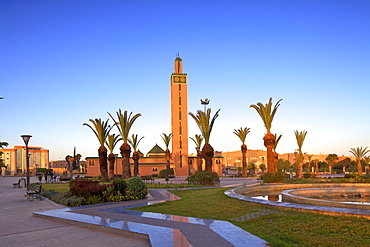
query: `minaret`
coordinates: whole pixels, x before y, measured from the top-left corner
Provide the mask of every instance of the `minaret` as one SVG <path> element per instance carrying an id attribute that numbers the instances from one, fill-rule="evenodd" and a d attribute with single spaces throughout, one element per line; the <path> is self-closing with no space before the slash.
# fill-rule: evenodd
<path id="1" fill-rule="evenodd" d="M 174 72 L 171 76 L 171 114 L 172 142 L 172 159 L 175 166 L 175 176 L 189 176 L 188 159 L 188 118 L 187 95 L 187 74 L 182 72 L 182 60 L 178 55 L 174 62 Z"/>

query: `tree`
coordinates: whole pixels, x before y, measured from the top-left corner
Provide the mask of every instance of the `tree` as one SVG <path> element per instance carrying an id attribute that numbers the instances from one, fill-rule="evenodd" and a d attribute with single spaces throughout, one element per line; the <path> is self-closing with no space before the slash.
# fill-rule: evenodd
<path id="1" fill-rule="evenodd" d="M 308 157 L 307 172 L 310 173 L 310 169 L 312 161 L 312 159 L 313 155 L 309 155 L 306 157 Z"/>
<path id="2" fill-rule="evenodd" d="M 112 115 L 108 112 L 109 115 L 114 122 L 120 134 L 123 141 L 123 143 L 120 149 L 122 157 L 122 176 L 126 179 L 131 177 L 130 162 L 130 157 L 131 149 L 129 144 L 128 143 L 128 138 L 130 130 L 133 124 L 137 118 L 141 116 L 141 115 L 142 114 L 138 113 L 133 116 L 132 117 L 132 112 L 128 115 L 127 110 L 126 112 L 125 110 L 123 115 L 120 108 L 119 111 L 115 112 L 117 113 L 118 122 L 117 120 L 116 122 Z"/>
<path id="3" fill-rule="evenodd" d="M 277 167 L 279 171 L 289 171 L 291 165 L 289 161 L 288 160 L 278 159 L 277 162 Z"/>
<path id="4" fill-rule="evenodd" d="M 247 147 L 245 143 L 246 136 L 247 136 L 251 129 L 246 127 L 244 128 L 241 127 L 240 129 L 234 129 L 234 134 L 239 137 L 239 138 L 242 142 L 241 148 L 242 154 L 242 176 L 247 176 L 247 162 L 246 157 L 247 151 Z"/>
<path id="5" fill-rule="evenodd" d="M 338 160 L 338 155 L 336 154 L 329 154 L 326 158 L 325 160 L 327 161 L 329 169 L 329 173 L 331 174 L 333 165 L 334 165 L 336 160 Z"/>
<path id="6" fill-rule="evenodd" d="M 70 177 L 72 178 L 73 174 L 73 168 L 71 164 L 72 161 L 73 163 L 73 157 L 71 155 L 67 155 L 65 158 L 66 162 L 67 162 L 67 166 L 66 168 L 69 173 L 70 173 Z"/>
<path id="7" fill-rule="evenodd" d="M 3 148 L 8 146 L 9 144 L 6 142 L 0 142 L 0 148 Z"/>
<path id="8" fill-rule="evenodd" d="M 270 98 L 268 104 L 267 102 L 264 106 L 262 103 L 257 103 L 257 105 L 250 105 L 250 107 L 254 108 L 260 116 L 266 128 L 267 132 L 263 138 L 265 147 L 267 148 L 267 162 L 268 172 L 270 173 L 274 173 L 277 171 L 277 167 L 275 162 L 274 161 L 273 147 L 275 143 L 275 137 L 271 132 L 272 122 L 277 110 L 280 105 L 281 98 L 276 104 L 272 110 L 272 98 Z"/>
<path id="9" fill-rule="evenodd" d="M 2 168 L 5 167 L 6 167 L 4 163 L 2 157 L 1 159 L 2 153 L 0 150 L 0 176 L 2 173 Z M 8 146 L 8 143 L 6 142 L 0 142 L 0 148 L 4 148 L 4 147 Z"/>
<path id="10" fill-rule="evenodd" d="M 170 142 L 172 138 L 172 133 L 171 133 L 167 135 L 164 132 L 161 136 L 161 137 L 163 140 L 165 144 L 166 148 L 165 152 L 166 162 L 166 177 L 168 177 L 168 170 L 170 170 L 170 151 L 168 147 L 169 147 Z"/>
<path id="11" fill-rule="evenodd" d="M 361 175 L 362 175 L 362 166 L 361 161 L 370 150 L 367 149 L 368 147 L 363 148 L 362 145 L 361 147 L 353 148 L 351 148 L 349 152 L 353 154 L 355 157 L 357 162 L 358 170 L 358 174 Z"/>
<path id="12" fill-rule="evenodd" d="M 308 132 L 304 130 L 299 132 L 298 130 L 295 130 L 295 134 L 298 147 L 298 151 L 297 168 L 297 177 L 298 179 L 302 179 L 303 177 L 303 161 L 304 157 L 302 151 L 302 147 L 307 133 Z"/>
<path id="13" fill-rule="evenodd" d="M 276 151 L 277 146 L 282 136 L 281 134 L 277 137 L 276 133 L 275 136 L 275 138 L 273 147 L 273 151 L 274 163 L 276 166 L 277 168 L 277 163 L 276 163 L 278 159 L 278 155 Z M 278 167 L 277 170 L 279 170 Z"/>
<path id="14" fill-rule="evenodd" d="M 114 149 L 118 142 L 122 140 L 123 139 L 119 136 L 121 135 L 112 134 L 110 135 L 108 135 L 106 143 L 107 147 L 110 152 L 108 156 L 109 166 L 109 170 L 108 175 L 109 173 L 109 179 L 112 180 L 114 179 L 114 167 L 116 156 L 113 152 Z"/>
<path id="15" fill-rule="evenodd" d="M 197 156 L 197 171 L 202 171 L 202 151 L 200 149 L 203 141 L 203 137 L 200 135 L 196 134 L 195 137 L 195 139 L 191 137 L 188 137 L 194 142 L 196 146 Z"/>
<path id="16" fill-rule="evenodd" d="M 367 176 L 370 172 L 369 163 L 370 165 L 370 156 L 366 156 L 365 158 L 364 156 L 364 160 L 366 165 L 366 174 Z"/>
<path id="17" fill-rule="evenodd" d="M 205 111 L 198 110 L 196 115 L 192 114 L 194 113 L 189 112 L 189 114 L 195 121 L 199 128 L 204 139 L 205 143 L 202 149 L 202 154 L 205 160 L 205 171 L 208 172 L 212 172 L 212 159 L 214 155 L 214 151 L 213 147 L 209 144 L 210 137 L 214 123 L 217 118 L 219 115 L 220 108 L 211 119 L 211 108 L 209 108 Z"/>
<path id="18" fill-rule="evenodd" d="M 144 136 L 139 139 L 137 135 L 132 134 L 132 138 L 128 140 L 131 146 L 133 147 L 134 151 L 132 156 L 134 163 L 134 176 L 137 176 L 139 173 L 139 159 L 138 146 L 140 142 L 144 137 Z"/>
<path id="19" fill-rule="evenodd" d="M 96 136 L 99 142 L 100 146 L 98 150 L 100 168 L 101 176 L 101 181 L 108 181 L 108 175 L 107 168 L 108 164 L 107 159 L 107 150 L 105 146 L 104 145 L 106 141 L 110 131 L 113 128 L 108 125 L 109 118 L 105 121 L 104 121 L 99 118 L 99 119 L 92 120 L 94 119 L 89 119 L 89 121 L 93 124 L 91 125 L 84 123 L 83 126 L 89 127 L 93 132 Z"/>

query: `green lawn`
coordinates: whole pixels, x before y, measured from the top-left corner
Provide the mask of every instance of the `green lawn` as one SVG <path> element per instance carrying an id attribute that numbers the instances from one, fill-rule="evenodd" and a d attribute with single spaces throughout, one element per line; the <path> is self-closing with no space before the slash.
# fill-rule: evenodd
<path id="1" fill-rule="evenodd" d="M 135 210 L 187 216 L 223 220 L 227 220 L 240 227 L 264 239 L 269 242 L 271 246 L 347 246 L 370 246 L 370 220 L 364 218 L 340 216 L 331 216 L 290 210 L 278 209 L 271 206 L 267 206 L 245 202 L 225 196 L 223 192 L 228 189 L 222 188 L 217 189 L 197 190 L 179 190 L 171 192 L 181 197 L 181 200 L 173 201 L 137 208 Z M 262 216 L 242 222 L 231 221 L 230 219 L 256 212 L 264 209 L 268 209 L 275 210 L 278 214 L 270 214 Z"/>

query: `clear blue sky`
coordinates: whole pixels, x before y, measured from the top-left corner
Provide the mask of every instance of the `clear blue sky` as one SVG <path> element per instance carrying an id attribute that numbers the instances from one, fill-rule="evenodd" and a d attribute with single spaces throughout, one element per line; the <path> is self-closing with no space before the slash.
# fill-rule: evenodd
<path id="1" fill-rule="evenodd" d="M 250 105 L 259 102 L 266 103 L 271 96 L 274 102 L 283 99 L 273 122 L 272 132 L 283 135 L 277 149 L 279 153 L 294 152 L 297 146 L 293 130 L 308 131 L 303 151 L 309 153 L 335 153 L 339 155 L 349 155 L 349 148 L 370 145 L 369 115 L 370 93 L 370 0 L 337 1 L 319 1 L 277 0 L 251 1 L 70 1 L 34 1 L 1 0 L 0 6 L 0 97 L 5 97 L 0 102 L 1 121 L 0 140 L 8 142 L 11 146 L 24 144 L 19 135 L 32 134 L 30 145 L 50 149 L 50 160 L 64 159 L 67 154 L 72 154 L 74 145 L 83 156 L 97 156 L 98 142 L 90 129 L 82 125 L 92 118 L 108 119 L 107 111 L 114 114 L 119 108 L 143 114 L 135 123 L 131 132 L 145 137 L 138 148 L 145 154 L 157 143 L 164 148 L 161 133 L 170 133 L 170 108 L 169 83 L 177 51 L 183 60 L 183 71 L 188 74 L 188 109 L 192 112 L 202 108 L 198 99 L 210 98 L 212 111 L 221 110 L 213 130 L 210 141 L 216 151 L 240 150 L 241 141 L 231 132 L 240 127 L 251 127 L 246 143 L 249 149 L 264 149 L 262 138 L 266 132 L 261 119 Z M 189 137 L 200 133 L 193 120 L 189 118 Z M 193 152 L 195 146 L 190 142 L 189 152 Z"/>

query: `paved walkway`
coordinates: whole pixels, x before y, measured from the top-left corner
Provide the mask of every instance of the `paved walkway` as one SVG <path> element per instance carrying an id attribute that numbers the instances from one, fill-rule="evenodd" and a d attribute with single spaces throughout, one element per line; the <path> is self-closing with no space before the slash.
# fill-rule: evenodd
<path id="1" fill-rule="evenodd" d="M 17 182 L 19 178 L 13 177 L 0 177 L 0 223 L 2 231 L 0 233 L 0 246 L 19 246 L 23 245 L 34 246 L 69 246 L 78 244 L 78 246 L 178 246 L 265 246 L 267 242 L 225 221 L 221 221 L 134 211 L 125 209 L 132 207 L 178 199 L 166 190 L 151 190 L 148 199 L 143 200 L 104 204 L 73 208 L 61 208 L 47 200 L 30 202 L 24 197 L 25 189 L 12 189 L 12 183 Z M 221 180 L 221 186 L 230 186 L 234 183 L 239 184 L 248 184 L 256 182 L 250 179 L 227 178 Z"/>

